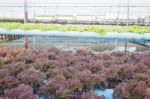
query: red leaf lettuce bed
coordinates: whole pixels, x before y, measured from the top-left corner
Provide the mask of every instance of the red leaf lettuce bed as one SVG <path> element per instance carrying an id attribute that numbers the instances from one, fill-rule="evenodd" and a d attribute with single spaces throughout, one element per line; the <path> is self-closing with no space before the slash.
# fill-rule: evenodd
<path id="1" fill-rule="evenodd" d="M 74 53 L 70 51 L 62 51 L 55 48 L 51 48 L 47 50 L 35 50 L 31 51 L 23 50 L 19 48 L 10 49 L 6 48 L 0 48 L 0 99 L 35 99 L 39 96 L 44 96 L 48 98 L 50 96 L 55 99 L 104 99 L 104 96 L 96 96 L 93 90 L 96 88 L 106 89 L 109 88 L 114 88 L 114 94 L 113 92 L 114 99 L 120 99 L 124 98 L 131 99 L 150 99 L 150 53 L 135 53 L 126 55 L 122 53 L 100 54 L 94 54 L 88 50 L 79 50 Z"/>

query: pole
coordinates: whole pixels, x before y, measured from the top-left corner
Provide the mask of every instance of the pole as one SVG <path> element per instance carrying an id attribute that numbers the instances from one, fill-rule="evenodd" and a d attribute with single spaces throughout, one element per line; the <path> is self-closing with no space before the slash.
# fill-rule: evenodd
<path id="1" fill-rule="evenodd" d="M 127 52 L 127 42 L 125 42 L 125 55 Z"/>
<path id="2" fill-rule="evenodd" d="M 28 10 L 27 7 L 28 9 L 28 4 L 27 0 L 24 0 L 24 23 L 28 23 Z"/>
<path id="3" fill-rule="evenodd" d="M 35 8 L 35 0 L 34 2 L 34 25 L 36 23 L 36 19 Z"/>
<path id="4" fill-rule="evenodd" d="M 119 46 L 118 45 L 118 39 L 116 39 L 115 47 Z"/>
<path id="5" fill-rule="evenodd" d="M 25 40 L 24 45 L 25 49 L 28 49 L 29 47 L 29 42 L 28 37 L 25 37 Z"/>
<path id="6" fill-rule="evenodd" d="M 130 12 L 130 0 L 128 0 L 127 13 L 127 26 L 129 26 L 129 20 L 130 16 L 129 18 L 130 14 L 129 16 Z"/>
<path id="7" fill-rule="evenodd" d="M 117 27 L 119 25 L 119 21 L 120 13 L 120 0 L 119 1 L 118 9 L 117 18 Z"/>
<path id="8" fill-rule="evenodd" d="M 110 13 L 109 11 L 110 15 L 110 22 L 112 22 L 111 13 L 112 15 L 111 10 L 112 9 L 110 5 Z"/>
<path id="9" fill-rule="evenodd" d="M 34 37 L 32 37 L 33 41 L 32 40 L 33 48 L 35 51 L 35 44 L 36 38 Z"/>

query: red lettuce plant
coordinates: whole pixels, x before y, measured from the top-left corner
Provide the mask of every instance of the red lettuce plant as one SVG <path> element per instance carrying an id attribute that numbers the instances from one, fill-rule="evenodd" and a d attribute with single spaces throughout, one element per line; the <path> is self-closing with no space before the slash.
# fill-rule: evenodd
<path id="1" fill-rule="evenodd" d="M 12 76 L 6 75 L 0 79 L 0 95 L 3 95 L 4 90 L 8 89 L 9 88 L 13 88 L 13 87 L 18 85 L 19 81 L 15 78 Z"/>
<path id="2" fill-rule="evenodd" d="M 49 97 L 47 96 L 52 96 L 57 97 L 55 96 L 60 97 L 61 97 L 62 94 L 63 96 L 63 92 L 68 89 L 67 88 L 66 86 L 65 88 L 65 83 L 66 79 L 62 76 L 61 75 L 54 78 L 50 78 L 48 81 L 48 84 L 44 85 L 43 85 L 39 88 L 39 92 L 38 93 L 40 94 Z M 64 91 L 63 90 L 64 88 Z"/>
<path id="3" fill-rule="evenodd" d="M 69 88 L 71 92 L 81 92 L 83 88 L 83 84 L 79 81 L 81 80 L 75 79 L 68 79 L 66 82 L 67 87 Z"/>
<path id="4" fill-rule="evenodd" d="M 28 85 L 22 84 L 18 86 L 18 87 L 10 89 L 5 90 L 5 98 L 8 99 L 36 99 L 36 95 L 34 95 L 34 94 L 31 87 Z"/>
<path id="5" fill-rule="evenodd" d="M 52 48 L 48 48 L 47 50 L 48 54 L 49 52 L 53 52 L 53 53 L 57 54 L 61 51 L 55 47 L 50 47 Z"/>
<path id="6" fill-rule="evenodd" d="M 7 65 L 5 65 L 5 69 L 6 67 L 7 69 L 10 74 L 15 76 L 19 73 L 26 67 L 24 63 L 20 62 L 15 62 L 17 63 L 11 63 Z"/>
<path id="7" fill-rule="evenodd" d="M 115 90 L 114 95 L 115 98 L 121 98 L 125 97 L 131 99 L 147 99 L 145 98 L 150 97 L 149 87 L 147 85 L 144 81 L 130 80 L 125 83 L 123 83 L 119 84 Z"/>
<path id="8" fill-rule="evenodd" d="M 51 69 L 56 67 L 57 66 L 57 62 L 54 60 L 50 60 L 47 58 L 38 58 L 40 59 L 36 59 L 33 65 L 34 65 L 35 69 L 39 70 L 43 72 L 46 72 L 50 67 Z"/>
<path id="9" fill-rule="evenodd" d="M 36 87 L 40 85 L 41 83 L 42 85 L 43 80 L 46 78 L 45 75 L 37 71 L 31 69 L 28 69 L 24 70 L 17 75 L 17 78 L 20 82 L 31 85 L 32 87 Z"/>
<path id="10" fill-rule="evenodd" d="M 81 49 L 77 51 L 76 54 L 81 56 L 85 56 L 92 55 L 94 54 L 90 51 L 92 50 L 86 49 Z"/>

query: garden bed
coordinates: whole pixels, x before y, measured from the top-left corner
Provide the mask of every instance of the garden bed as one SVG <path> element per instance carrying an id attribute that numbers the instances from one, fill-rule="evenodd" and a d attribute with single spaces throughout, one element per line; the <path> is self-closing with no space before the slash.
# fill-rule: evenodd
<path id="1" fill-rule="evenodd" d="M 137 33 L 142 34 L 146 33 L 150 33 L 150 26 L 139 26 L 135 25 L 131 26 L 112 26 L 96 25 L 68 25 L 52 24 L 25 24 L 21 23 L 9 22 L 0 22 L 0 28 L 3 28 L 9 30 L 15 29 L 30 30 L 38 30 L 47 31 L 51 30 L 64 31 L 72 31 L 87 32 L 95 32 L 100 34 L 104 34 L 108 32 L 116 32 L 120 33 L 124 32 Z"/>
<path id="2" fill-rule="evenodd" d="M 113 95 L 114 99 L 120 99 L 124 98 L 131 99 L 149 99 L 150 97 L 150 53 L 135 53 L 126 55 L 122 53 L 117 53 L 101 54 L 103 53 L 95 54 L 88 50 L 78 50 L 75 52 L 67 51 L 63 51 L 56 48 L 50 48 L 46 50 L 25 50 L 21 48 L 15 48 L 11 49 L 7 48 L 0 48 L 0 97 L 3 99 L 11 98 L 12 99 L 35 99 L 43 97 L 47 98 L 60 99 L 102 99 L 106 98 L 102 95 L 97 95 L 94 90 L 97 89 L 114 89 Z"/>

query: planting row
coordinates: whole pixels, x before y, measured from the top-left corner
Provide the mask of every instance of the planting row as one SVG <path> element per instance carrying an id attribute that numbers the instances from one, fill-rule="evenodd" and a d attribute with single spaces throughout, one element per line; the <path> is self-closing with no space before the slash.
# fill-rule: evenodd
<path id="1" fill-rule="evenodd" d="M 46 50 L 24 50 L 20 48 L 15 48 L 11 49 L 5 48 L 0 48 L 0 99 L 37 99 L 43 97 L 46 99 L 105 99 L 106 97 L 102 95 L 96 95 L 94 92 L 95 89 L 114 89 L 113 95 L 114 99 L 150 99 L 150 53 L 135 53 L 126 55 L 122 53 L 118 53 L 104 54 L 100 53 L 98 54 L 94 54 L 89 50 L 79 50 L 75 52 L 67 51 L 62 51 L 58 49 L 54 48 L 50 48 Z"/>
<path id="2" fill-rule="evenodd" d="M 50 30 L 65 31 L 78 31 L 82 32 L 86 31 L 91 32 L 96 32 L 100 34 L 103 34 L 107 32 L 126 32 L 141 33 L 150 33 L 150 26 L 139 26 L 135 25 L 131 26 L 106 26 L 90 25 L 67 25 L 51 24 L 26 24 L 18 23 L 12 22 L 14 23 L 9 22 L 11 23 L 7 22 L 1 22 L 0 24 L 0 28 L 4 28 L 10 30 L 15 29 L 30 30 L 41 30 L 45 31 Z"/>

